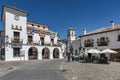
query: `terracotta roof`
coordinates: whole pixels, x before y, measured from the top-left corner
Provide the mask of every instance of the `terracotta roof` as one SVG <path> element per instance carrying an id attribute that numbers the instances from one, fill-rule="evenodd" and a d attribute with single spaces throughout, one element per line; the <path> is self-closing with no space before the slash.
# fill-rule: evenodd
<path id="1" fill-rule="evenodd" d="M 56 33 L 50 30 L 47 30 L 36 27 L 34 27 L 35 32 L 39 33 L 39 34 L 52 33 Z M 34 28 L 32 26 L 28 26 L 27 24 L 27 30 L 32 30 Z"/>
<path id="2" fill-rule="evenodd" d="M 120 24 L 116 25 L 114 27 L 110 26 L 105 28 L 106 27 L 98 29 L 85 34 L 84 34 L 79 37 L 85 36 L 97 34 L 108 32 L 118 30 L 120 30 Z"/>
<path id="3" fill-rule="evenodd" d="M 26 23 L 32 25 L 33 23 L 34 26 L 38 26 L 47 27 L 48 29 L 48 26 L 46 25 L 41 24 L 34 22 L 29 21 Z"/>

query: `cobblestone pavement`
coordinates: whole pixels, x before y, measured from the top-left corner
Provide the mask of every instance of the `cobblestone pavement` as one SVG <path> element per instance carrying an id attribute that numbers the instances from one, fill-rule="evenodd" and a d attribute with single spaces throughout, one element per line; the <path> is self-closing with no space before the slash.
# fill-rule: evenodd
<path id="1" fill-rule="evenodd" d="M 31 64 L 38 63 L 46 61 L 49 61 L 47 60 L 29 60 L 27 61 L 0 61 L 0 77 L 11 71 L 24 66 L 27 65 Z"/>
<path id="2" fill-rule="evenodd" d="M 68 80 L 120 80 L 120 63 L 112 62 L 109 64 L 99 64 L 87 63 L 73 62 L 65 62 L 62 66 L 62 67 L 64 71 L 63 73 Z"/>

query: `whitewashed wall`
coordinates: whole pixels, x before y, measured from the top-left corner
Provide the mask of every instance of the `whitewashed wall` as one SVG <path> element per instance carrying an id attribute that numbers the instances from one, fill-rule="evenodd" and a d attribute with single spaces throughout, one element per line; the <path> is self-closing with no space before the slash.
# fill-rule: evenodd
<path id="1" fill-rule="evenodd" d="M 36 32 L 33 36 L 33 42 L 35 43 L 39 43 L 40 39 L 40 38 L 39 34 L 36 34 Z"/>
<path id="2" fill-rule="evenodd" d="M 79 54 L 80 50 L 79 52 L 80 42 L 79 40 L 76 40 L 72 42 L 73 50 L 73 52 L 74 56 L 76 52 L 75 52 L 77 49 L 77 54 Z"/>
<path id="3" fill-rule="evenodd" d="M 27 42 L 27 34 L 24 34 L 28 32 L 26 32 L 27 30 L 26 29 L 27 19 L 26 14 L 15 10 L 6 8 L 5 15 L 5 36 L 8 35 L 9 36 L 9 40 L 8 38 L 9 43 L 11 43 L 11 38 L 13 38 L 13 35 L 14 31 L 19 32 L 20 32 L 20 39 L 23 39 L 23 43 L 26 44 Z M 15 60 L 11 57 L 13 57 L 13 50 L 10 46 L 6 48 L 5 51 L 5 59 L 6 61 L 11 60 Z M 18 30 L 15 30 L 11 29 L 12 25 L 16 26 L 17 24 L 19 28 L 21 26 L 22 27 L 22 31 Z M 14 19 L 15 15 L 19 16 L 19 21 L 17 21 Z M 14 59 L 16 60 L 19 58 Z"/>
<path id="4" fill-rule="evenodd" d="M 5 31 L 5 35 L 8 35 L 9 37 L 9 42 L 11 42 L 11 38 L 13 38 L 13 31 L 21 32 L 20 33 L 20 39 L 24 39 L 23 42 L 24 43 L 28 42 L 26 41 L 27 39 L 27 34 L 23 34 L 28 32 L 26 32 L 26 28 L 27 24 L 26 26 L 27 22 L 26 24 L 27 20 L 26 14 L 25 14 L 21 12 L 16 11 L 11 9 L 5 9 L 8 11 L 5 12 L 6 16 L 5 19 L 6 17 L 5 21 L 6 19 L 5 23 L 6 21 L 5 27 L 6 25 L 5 29 L 6 33 Z M 18 30 L 15 30 L 11 29 L 12 25 L 16 26 L 17 24 L 19 28 L 20 25 L 22 27 L 22 31 Z M 16 21 L 14 18 L 15 15 L 19 16 L 19 21 Z"/>
<path id="5" fill-rule="evenodd" d="M 10 61 L 23 60 L 29 60 L 28 55 L 29 50 L 31 47 L 35 47 L 38 51 L 38 60 L 42 60 L 42 51 L 44 48 L 48 48 L 50 52 L 50 54 L 49 58 L 52 59 L 53 59 L 53 51 L 56 47 L 59 51 L 59 59 L 62 59 L 63 57 L 63 55 L 60 47 L 44 46 L 32 46 L 24 45 L 26 46 L 22 46 L 24 47 L 20 50 L 25 52 L 25 55 L 21 57 L 14 57 L 13 54 L 13 49 L 11 48 L 6 48 L 6 52 L 10 54 L 7 54 L 5 62 L 6 61 Z"/>
<path id="6" fill-rule="evenodd" d="M 99 34 L 91 35 L 83 37 L 81 37 L 81 45 L 84 49 L 85 48 L 85 53 L 87 53 L 87 50 L 94 48 L 97 48 L 99 50 L 103 50 L 108 48 L 111 49 L 116 49 L 120 48 L 120 41 L 116 41 L 118 40 L 118 35 L 120 35 L 120 29 L 119 31 L 115 31 L 103 33 Z M 97 39 L 100 39 L 100 37 L 108 37 L 109 41 L 108 46 L 98 46 L 97 43 Z M 93 47 L 86 47 L 84 45 L 84 41 L 88 39 L 93 39 L 94 41 Z M 105 55 L 109 58 L 110 58 L 110 55 L 108 54 Z M 97 56 L 100 57 L 100 55 Z"/>
<path id="7" fill-rule="evenodd" d="M 10 9 L 6 8 L 5 15 L 5 35 L 8 35 L 9 37 L 9 43 L 11 43 L 11 39 L 14 38 L 14 31 L 19 32 L 20 32 L 20 39 L 23 39 L 23 44 L 26 44 L 28 40 L 28 36 L 27 32 L 26 28 L 27 30 L 27 15 L 24 13 L 14 10 L 15 9 Z M 6 46 L 5 51 L 5 61 L 9 61 L 22 60 L 28 60 L 28 52 L 31 47 L 36 47 L 38 51 L 38 59 L 41 60 L 42 58 L 42 52 L 43 48 L 47 47 L 50 51 L 50 59 L 53 59 L 53 50 L 56 48 L 60 49 L 59 50 L 59 58 L 63 58 L 63 53 L 62 55 L 61 47 L 53 46 L 39 46 L 31 45 L 33 46 L 27 45 L 22 45 L 22 49 L 20 49 L 20 51 L 24 51 L 25 53 L 24 58 L 23 56 L 21 57 L 14 57 L 13 54 L 13 48 L 11 48 L 11 45 L 6 45 L 5 48 Z M 39 34 L 34 34 L 33 37 L 33 41 L 36 42 L 40 41 L 40 37 Z M 44 40 L 45 42 L 45 44 L 50 44 L 50 42 L 51 40 L 49 35 L 46 35 Z M 22 27 L 22 31 L 18 30 L 15 30 L 11 29 L 12 25 L 14 26 L 18 25 L 19 28 L 21 26 Z M 16 21 L 14 18 L 15 15 L 19 16 L 19 21 Z M 57 44 L 58 38 L 59 37 L 55 37 L 54 40 L 55 44 Z M 48 30 L 47 26 L 46 29 L 47 30 Z"/>
<path id="8" fill-rule="evenodd" d="M 118 40 L 118 35 L 120 35 L 120 30 L 118 31 L 116 31 L 104 33 L 92 35 L 88 36 L 82 37 L 81 38 L 82 47 L 85 47 L 84 45 L 84 41 L 88 39 L 93 39 L 94 41 L 94 47 L 86 47 L 88 49 L 92 48 L 96 48 L 96 47 L 100 50 L 102 50 L 108 48 L 113 49 L 120 48 L 120 41 L 116 41 Z M 108 44 L 108 46 L 97 46 L 97 39 L 101 38 L 99 37 L 108 37 L 109 41 L 110 40 Z"/>
<path id="9" fill-rule="evenodd" d="M 44 42 L 46 44 L 50 44 L 51 40 L 49 35 L 45 35 Z"/>
<path id="10" fill-rule="evenodd" d="M 54 40 L 54 44 L 57 45 L 58 43 L 58 37 L 55 37 Z"/>

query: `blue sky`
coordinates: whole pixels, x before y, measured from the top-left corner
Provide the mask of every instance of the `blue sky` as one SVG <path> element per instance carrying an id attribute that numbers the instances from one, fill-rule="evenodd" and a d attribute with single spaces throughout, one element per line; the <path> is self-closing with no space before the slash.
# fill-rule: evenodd
<path id="1" fill-rule="evenodd" d="M 26 11 L 29 13 L 28 20 L 29 21 L 31 21 L 46 25 L 48 25 L 50 30 L 51 30 L 55 31 L 59 33 L 61 38 L 66 38 L 67 36 L 67 32 L 68 28 L 72 27 L 76 29 L 76 36 L 83 34 L 83 28 L 86 28 L 87 30 L 87 32 L 89 32 L 99 28 L 110 26 L 110 20 L 115 20 L 115 24 L 119 24 L 120 22 L 120 0 L 0 0 L 0 16 L 2 11 L 2 6 L 5 5 L 14 6 L 21 9 Z M 2 23 L 0 20 L 0 29 L 2 29 Z"/>

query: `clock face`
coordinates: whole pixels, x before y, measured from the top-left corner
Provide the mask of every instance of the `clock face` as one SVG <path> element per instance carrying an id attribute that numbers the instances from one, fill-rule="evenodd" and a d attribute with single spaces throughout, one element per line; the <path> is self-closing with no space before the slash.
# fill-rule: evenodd
<path id="1" fill-rule="evenodd" d="M 14 18 L 16 21 L 19 21 L 19 16 L 15 15 Z"/>

